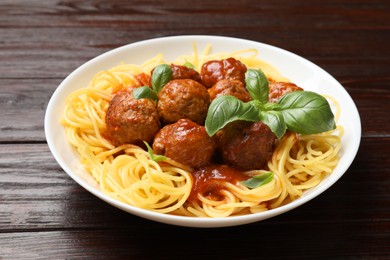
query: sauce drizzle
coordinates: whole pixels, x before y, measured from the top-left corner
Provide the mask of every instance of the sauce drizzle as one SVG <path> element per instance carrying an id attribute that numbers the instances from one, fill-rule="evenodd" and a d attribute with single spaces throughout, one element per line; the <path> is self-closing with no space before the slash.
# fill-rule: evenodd
<path id="1" fill-rule="evenodd" d="M 245 174 L 241 171 L 226 165 L 212 165 L 210 166 L 206 166 L 199 169 L 192 173 L 193 178 L 194 182 L 192 188 L 191 193 L 188 199 L 189 202 L 199 201 L 197 197 L 199 193 L 200 194 L 209 199 L 216 200 L 222 200 L 224 196 L 221 191 L 224 187 L 224 182 L 229 182 L 235 184 L 240 181 L 246 180 L 252 177 Z"/>

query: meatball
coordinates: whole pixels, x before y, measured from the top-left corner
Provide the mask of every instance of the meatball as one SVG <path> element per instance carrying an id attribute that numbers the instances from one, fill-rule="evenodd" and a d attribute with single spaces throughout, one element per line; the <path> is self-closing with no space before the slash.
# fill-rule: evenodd
<path id="1" fill-rule="evenodd" d="M 287 82 L 280 82 L 270 81 L 269 88 L 269 102 L 271 102 L 275 103 L 283 96 L 288 93 L 296 91 L 302 91 L 303 89 L 293 83 Z"/>
<path id="2" fill-rule="evenodd" d="M 215 60 L 209 61 L 203 64 L 201 68 L 201 76 L 203 85 L 209 88 L 216 84 L 219 80 L 226 79 L 239 80 L 245 84 L 245 74 L 247 70 L 246 66 L 238 60 L 231 58 L 220 60 Z"/>
<path id="3" fill-rule="evenodd" d="M 207 90 L 203 85 L 196 81 L 189 79 L 179 79 L 168 82 L 158 94 L 158 101 L 157 105 L 158 113 L 164 123 L 173 123 L 182 118 L 187 118 L 199 124 L 204 124 L 210 102 L 210 98 Z"/>
<path id="4" fill-rule="evenodd" d="M 201 83 L 202 82 L 200 74 L 195 70 L 187 67 L 186 66 L 171 64 L 170 66 L 173 72 L 172 79 L 191 79 Z"/>
<path id="5" fill-rule="evenodd" d="M 246 89 L 244 85 L 241 81 L 235 80 L 223 79 L 225 80 L 218 81 L 213 87 L 208 89 L 208 90 L 210 97 L 211 101 L 212 100 L 221 95 L 229 95 L 234 96 L 241 100 L 241 101 L 246 102 L 250 101 L 252 99 L 249 93 Z"/>
<path id="6" fill-rule="evenodd" d="M 156 135 L 153 144 L 153 149 L 156 154 L 160 154 L 168 157 L 178 162 L 194 168 L 201 167 L 210 164 L 212 158 L 215 150 L 215 144 L 212 138 L 207 133 L 204 126 L 200 126 L 188 119 L 181 119 L 175 123 L 164 126 Z"/>
<path id="7" fill-rule="evenodd" d="M 170 67 L 172 71 L 172 80 L 179 79 L 191 79 L 196 81 L 200 83 L 202 83 L 201 77 L 199 73 L 195 70 L 187 67 L 186 66 L 171 64 Z M 149 84 L 151 87 L 152 85 L 151 78 L 150 77 Z M 151 76 L 153 74 L 154 68 L 151 72 Z"/>
<path id="8" fill-rule="evenodd" d="M 142 141 L 151 142 L 160 128 L 160 122 L 155 104 L 152 100 L 146 99 L 135 99 L 132 94 L 132 91 L 125 90 L 123 91 L 118 91 L 110 102 L 106 115 L 107 136 L 114 145 L 128 144 L 128 143 L 141 145 Z"/>
<path id="9" fill-rule="evenodd" d="M 264 169 L 268 161 L 272 158 L 272 154 L 275 147 L 276 137 L 269 128 L 268 126 L 261 122 L 256 122 L 236 121 L 228 125 L 222 130 L 218 142 L 219 140 L 218 148 L 221 154 L 222 160 L 226 163 L 243 170 Z"/>

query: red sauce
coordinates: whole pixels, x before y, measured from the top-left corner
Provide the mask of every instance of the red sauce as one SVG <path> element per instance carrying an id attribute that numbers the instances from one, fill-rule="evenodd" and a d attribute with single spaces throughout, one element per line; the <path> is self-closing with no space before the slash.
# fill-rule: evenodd
<path id="1" fill-rule="evenodd" d="M 213 165 L 209 166 L 203 167 L 192 173 L 194 182 L 193 184 L 191 193 L 187 201 L 193 202 L 198 200 L 197 195 L 202 194 L 203 196 L 213 200 L 222 200 L 224 195 L 220 194 L 225 182 L 229 182 L 233 184 L 251 178 L 247 175 L 241 171 L 230 167 L 226 165 Z"/>
<path id="2" fill-rule="evenodd" d="M 135 76 L 135 77 L 137 80 L 139 84 L 139 86 L 151 86 L 150 80 L 151 82 L 151 76 L 147 74 L 143 73 L 141 73 L 136 75 Z"/>

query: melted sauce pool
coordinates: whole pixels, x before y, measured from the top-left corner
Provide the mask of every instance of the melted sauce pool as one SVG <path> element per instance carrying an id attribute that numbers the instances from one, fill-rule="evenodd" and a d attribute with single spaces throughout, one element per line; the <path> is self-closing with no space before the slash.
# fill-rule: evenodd
<path id="1" fill-rule="evenodd" d="M 219 200 L 223 199 L 222 191 L 224 182 L 229 182 L 235 184 L 240 181 L 246 180 L 251 177 L 238 170 L 230 167 L 226 165 L 213 165 L 200 168 L 192 173 L 193 179 L 194 181 L 191 193 L 188 199 L 191 202 L 198 201 L 197 194 L 202 194 L 203 196 L 213 200 Z"/>

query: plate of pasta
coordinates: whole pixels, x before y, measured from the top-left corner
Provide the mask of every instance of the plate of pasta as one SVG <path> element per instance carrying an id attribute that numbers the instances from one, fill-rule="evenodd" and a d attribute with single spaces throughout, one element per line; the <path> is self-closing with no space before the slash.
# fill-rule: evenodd
<path id="1" fill-rule="evenodd" d="M 249 40 L 217 36 L 188 35 L 159 38 L 133 43 L 107 52 L 83 64 L 63 80 L 50 99 L 45 116 L 45 132 L 48 145 L 54 157 L 66 173 L 81 186 L 107 203 L 136 216 L 167 224 L 194 227 L 222 227 L 246 224 L 270 218 L 294 209 L 321 194 L 342 177 L 353 161 L 360 145 L 361 129 L 359 113 L 352 99 L 336 79 L 315 64 L 295 54 L 277 47 Z"/>

